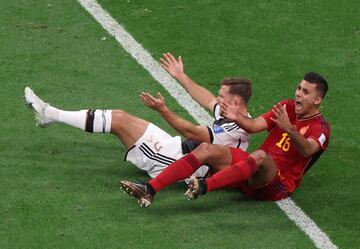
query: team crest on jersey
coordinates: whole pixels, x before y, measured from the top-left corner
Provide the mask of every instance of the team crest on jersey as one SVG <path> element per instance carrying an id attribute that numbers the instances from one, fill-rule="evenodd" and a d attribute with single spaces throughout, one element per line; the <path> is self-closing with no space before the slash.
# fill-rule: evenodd
<path id="1" fill-rule="evenodd" d="M 302 127 L 299 131 L 299 132 L 303 137 L 304 135 L 307 131 L 309 128 L 309 126 L 306 126 Z"/>
<path id="2" fill-rule="evenodd" d="M 224 128 L 220 126 L 216 126 L 212 129 L 215 131 L 213 132 L 217 134 L 218 133 L 222 133 L 226 130 L 222 129 Z"/>

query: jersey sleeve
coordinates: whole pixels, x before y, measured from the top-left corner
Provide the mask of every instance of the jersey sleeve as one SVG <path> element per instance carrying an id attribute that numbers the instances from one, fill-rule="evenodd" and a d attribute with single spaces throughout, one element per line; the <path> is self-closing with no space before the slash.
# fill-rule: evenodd
<path id="1" fill-rule="evenodd" d="M 321 147 L 321 150 L 325 150 L 327 147 L 329 142 L 330 132 L 330 128 L 326 122 L 325 124 L 317 125 L 310 127 L 308 134 L 305 134 L 307 139 L 310 138 L 312 138 L 319 146 L 320 149 Z"/>

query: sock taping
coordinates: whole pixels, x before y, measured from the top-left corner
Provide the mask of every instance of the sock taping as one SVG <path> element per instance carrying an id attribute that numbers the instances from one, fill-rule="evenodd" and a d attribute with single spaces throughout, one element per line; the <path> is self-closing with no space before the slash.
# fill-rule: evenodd
<path id="1" fill-rule="evenodd" d="M 112 115 L 112 111 L 110 110 L 87 110 L 87 115 L 85 129 L 86 131 L 91 133 L 95 132 L 100 133 L 109 133 L 111 128 Z"/>

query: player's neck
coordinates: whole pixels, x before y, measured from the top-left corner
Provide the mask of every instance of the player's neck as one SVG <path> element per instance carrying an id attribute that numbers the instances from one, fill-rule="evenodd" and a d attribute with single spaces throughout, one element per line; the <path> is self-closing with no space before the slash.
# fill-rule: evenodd
<path id="1" fill-rule="evenodd" d="M 303 115 L 297 115 L 297 118 L 300 119 L 310 119 L 317 116 L 321 114 L 321 113 L 319 109 L 315 109 Z"/>
<path id="2" fill-rule="evenodd" d="M 247 106 L 243 106 L 239 108 L 239 113 L 245 116 L 248 116 L 248 111 Z"/>

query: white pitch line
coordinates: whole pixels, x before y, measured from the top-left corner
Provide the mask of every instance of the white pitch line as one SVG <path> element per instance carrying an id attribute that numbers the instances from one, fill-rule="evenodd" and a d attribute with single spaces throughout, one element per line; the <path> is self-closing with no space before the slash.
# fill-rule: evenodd
<path id="1" fill-rule="evenodd" d="M 211 124 L 213 119 L 198 103 L 194 101 L 184 88 L 181 87 L 159 64 L 117 21 L 94 0 L 77 0 L 101 25 L 108 33 L 112 35 L 125 50 L 141 65 L 178 101 L 180 105 L 186 109 L 193 118 L 203 125 Z M 288 199 L 275 202 L 285 213 L 300 229 L 306 233 L 318 249 L 333 249 L 337 248 L 323 231 L 317 226 L 315 222 L 308 217 L 301 208 L 296 205 L 289 197 Z"/>
<path id="2" fill-rule="evenodd" d="M 303 231 L 307 234 L 314 243 L 317 248 L 336 249 L 337 247 L 331 241 L 328 237 L 316 224 L 312 219 L 307 216 L 301 208 L 297 206 L 291 198 L 287 198 L 287 199 L 275 202 L 283 210 L 290 220 L 294 221 L 297 226 Z"/>

